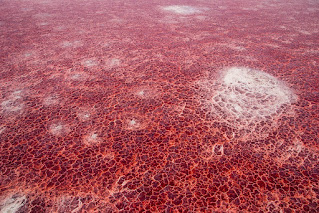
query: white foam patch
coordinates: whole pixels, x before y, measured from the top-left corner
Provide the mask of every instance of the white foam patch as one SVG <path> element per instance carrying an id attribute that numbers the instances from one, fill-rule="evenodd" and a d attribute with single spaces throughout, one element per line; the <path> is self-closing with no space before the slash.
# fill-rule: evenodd
<path id="1" fill-rule="evenodd" d="M 26 196 L 24 195 L 13 195 L 7 198 L 2 201 L 1 200 L 0 207 L 0 213 L 15 213 L 17 212 L 26 204 L 27 200 Z"/>
<path id="2" fill-rule="evenodd" d="M 185 5 L 171 5 L 169 6 L 164 6 L 163 5 L 162 10 L 172 13 L 180 15 L 190 15 L 200 13 L 203 11 L 199 8 Z"/>
<path id="3" fill-rule="evenodd" d="M 284 83 L 273 76 L 262 71 L 252 69 L 243 67 L 230 67 L 232 68 L 226 69 L 217 85 L 217 90 L 210 100 L 213 107 L 212 108 L 213 113 L 234 128 L 242 128 L 247 129 L 252 128 L 261 122 L 271 121 L 270 126 L 274 124 L 277 118 L 287 111 L 287 107 L 297 100 L 297 96 Z"/>

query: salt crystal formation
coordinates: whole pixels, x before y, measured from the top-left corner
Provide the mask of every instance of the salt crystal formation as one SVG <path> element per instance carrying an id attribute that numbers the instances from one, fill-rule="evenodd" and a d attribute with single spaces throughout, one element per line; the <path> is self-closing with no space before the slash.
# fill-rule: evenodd
<path id="1" fill-rule="evenodd" d="M 262 71 L 243 67 L 232 67 L 225 70 L 216 84 L 218 85 L 217 90 L 210 100 L 212 105 L 212 112 L 221 120 L 236 129 L 243 129 L 255 136 L 266 136 L 276 124 L 276 120 L 284 113 L 286 113 L 291 109 L 291 104 L 297 100 L 297 96 L 284 83 L 273 76 Z"/>

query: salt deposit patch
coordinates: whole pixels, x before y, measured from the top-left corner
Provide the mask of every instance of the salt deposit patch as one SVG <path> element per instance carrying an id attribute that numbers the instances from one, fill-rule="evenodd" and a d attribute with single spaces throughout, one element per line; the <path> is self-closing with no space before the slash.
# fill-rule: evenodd
<path id="1" fill-rule="evenodd" d="M 117 58 L 108 58 L 110 59 L 106 59 L 105 63 L 105 67 L 109 69 L 114 68 L 120 66 L 121 62 L 121 60 Z"/>
<path id="2" fill-rule="evenodd" d="M 144 86 L 137 88 L 133 90 L 133 94 L 137 97 L 143 99 L 154 98 L 157 94 L 157 92 L 155 88 Z"/>
<path id="3" fill-rule="evenodd" d="M 34 53 L 30 52 L 27 52 L 22 55 L 27 58 L 30 57 L 34 56 Z"/>
<path id="4" fill-rule="evenodd" d="M 181 15 L 190 15 L 200 13 L 202 12 L 202 9 L 195 7 L 184 5 L 171 5 L 169 6 L 164 6 L 163 5 L 162 10 L 165 11 L 176 14 Z"/>
<path id="5" fill-rule="evenodd" d="M 7 99 L 2 102 L 1 103 L 1 107 L 3 112 L 19 112 L 24 108 L 23 95 L 21 90 L 17 90 L 9 95 Z"/>
<path id="6" fill-rule="evenodd" d="M 143 97 L 145 93 L 145 91 L 143 90 L 141 90 L 137 92 L 137 95 L 141 97 Z"/>
<path id="7" fill-rule="evenodd" d="M 94 132 L 92 132 L 84 136 L 83 141 L 86 145 L 91 145 L 96 144 L 102 141 L 101 140 L 101 139 L 98 133 Z"/>
<path id="8" fill-rule="evenodd" d="M 87 77 L 82 74 L 78 73 L 76 74 L 74 74 L 70 76 L 70 80 L 79 81 L 85 80 L 86 78 Z"/>
<path id="9" fill-rule="evenodd" d="M 211 106 L 212 113 L 217 116 L 220 120 L 237 129 L 243 129 L 260 134 L 268 134 L 271 128 L 276 124 L 276 120 L 282 115 L 291 111 L 291 104 L 297 100 L 297 96 L 284 83 L 273 76 L 262 71 L 252 69 L 243 67 L 232 67 L 225 70 L 222 74 L 220 80 L 213 85 L 216 89 L 208 102 Z"/>
<path id="10" fill-rule="evenodd" d="M 50 23 L 46 22 L 41 22 L 36 24 L 39 26 L 46 26 Z"/>
<path id="11" fill-rule="evenodd" d="M 47 106 L 55 105 L 59 104 L 60 100 L 59 101 L 59 96 L 55 94 L 52 95 L 45 97 L 44 96 L 43 103 L 46 107 Z"/>
<path id="12" fill-rule="evenodd" d="M 69 133 L 70 132 L 70 128 L 66 125 L 61 122 L 57 122 L 59 123 L 54 123 L 49 126 L 49 132 L 54 135 L 57 136 L 62 136 Z"/>
<path id="13" fill-rule="evenodd" d="M 79 70 L 69 69 L 71 70 L 67 70 L 65 71 L 65 75 L 64 77 L 67 82 L 72 84 L 72 82 L 80 82 L 88 80 L 88 79 L 93 76 L 91 76 L 87 73 L 85 71 Z"/>
<path id="14" fill-rule="evenodd" d="M 86 59 L 82 61 L 82 65 L 89 68 L 92 67 L 97 66 L 98 65 L 98 61 L 96 59 L 92 58 L 88 59 Z"/>
<path id="15" fill-rule="evenodd" d="M 15 194 L 15 195 L 10 196 L 5 199 L 4 200 L 0 202 L 0 213 L 12 213 L 21 212 L 18 210 L 21 210 L 24 206 L 26 204 L 27 200 L 26 196 L 24 195 Z"/>
<path id="16" fill-rule="evenodd" d="M 126 128 L 129 130 L 136 130 L 143 129 L 145 126 L 143 122 L 140 119 L 133 117 L 126 120 Z"/>
<path id="17" fill-rule="evenodd" d="M 75 81 L 86 81 L 89 77 L 89 75 L 83 72 L 84 73 L 68 73 L 67 77 L 66 75 L 66 80 Z"/>
<path id="18" fill-rule="evenodd" d="M 68 48 L 68 47 L 72 48 L 76 48 L 81 46 L 84 44 L 80 41 L 64 41 L 60 43 L 60 46 L 63 48 Z"/>
<path id="19" fill-rule="evenodd" d="M 85 121 L 86 121 L 90 120 L 91 114 L 89 112 L 85 112 L 79 111 L 78 113 L 77 111 L 77 116 L 80 120 L 84 122 Z"/>
<path id="20" fill-rule="evenodd" d="M 83 106 L 81 107 L 76 110 L 76 114 L 78 118 L 81 122 L 85 122 L 91 120 L 93 115 L 97 112 L 94 109 L 96 108 L 92 107 Z"/>
<path id="21" fill-rule="evenodd" d="M 120 64 L 120 59 L 114 58 L 113 58 L 109 60 L 109 66 L 113 66 L 111 67 L 115 66 L 119 66 Z"/>
<path id="22" fill-rule="evenodd" d="M 130 120 L 129 121 L 129 125 L 132 126 L 137 126 L 138 125 L 136 120 L 134 119 Z"/>
<path id="23" fill-rule="evenodd" d="M 53 212 L 69 212 L 73 213 L 80 212 L 83 206 L 82 200 L 83 198 L 76 196 L 64 195 L 60 197 L 58 197 L 55 208 L 56 208 L 56 211 Z"/>

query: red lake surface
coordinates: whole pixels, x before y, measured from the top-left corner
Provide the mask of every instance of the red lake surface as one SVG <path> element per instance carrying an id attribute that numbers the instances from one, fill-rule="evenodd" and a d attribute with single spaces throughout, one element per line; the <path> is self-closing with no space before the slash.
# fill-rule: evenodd
<path id="1" fill-rule="evenodd" d="M 259 1 L 245 0 L 179 0 L 140 1 L 126 0 L 2 0 L 0 7 L 0 213 L 83 212 L 257 212 L 287 213 L 294 212 L 319 212 L 319 2 L 315 0 L 263 0 Z"/>

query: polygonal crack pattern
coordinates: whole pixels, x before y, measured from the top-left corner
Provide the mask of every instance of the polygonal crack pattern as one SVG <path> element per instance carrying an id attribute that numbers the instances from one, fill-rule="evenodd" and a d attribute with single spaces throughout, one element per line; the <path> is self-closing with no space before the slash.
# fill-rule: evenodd
<path id="1" fill-rule="evenodd" d="M 81 0 L 1 0 L 0 8 L 0 212 L 30 213 L 107 212 L 275 212 L 319 212 L 319 95 L 318 20 L 319 2 L 315 0 L 301 1 L 269 0 L 189 1 Z"/>

